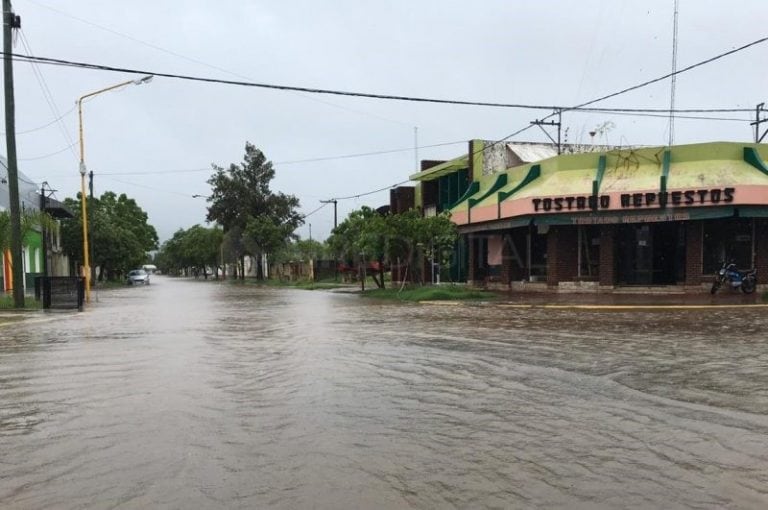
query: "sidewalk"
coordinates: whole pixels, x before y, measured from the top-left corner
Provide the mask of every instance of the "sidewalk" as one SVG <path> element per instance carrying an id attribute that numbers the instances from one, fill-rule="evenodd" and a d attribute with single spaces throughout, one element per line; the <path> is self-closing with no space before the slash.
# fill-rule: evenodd
<path id="1" fill-rule="evenodd" d="M 494 291 L 500 298 L 492 302 L 483 302 L 482 305 L 488 305 L 506 308 L 599 309 L 629 310 L 634 309 L 658 309 L 745 308 L 768 308 L 768 301 L 763 300 L 763 294 L 759 292 L 748 295 L 727 289 L 714 295 L 707 293 L 665 294 L 629 293 L 560 293 L 536 292 Z M 475 301 L 421 301 L 422 304 L 460 305 L 477 306 L 482 303 Z"/>

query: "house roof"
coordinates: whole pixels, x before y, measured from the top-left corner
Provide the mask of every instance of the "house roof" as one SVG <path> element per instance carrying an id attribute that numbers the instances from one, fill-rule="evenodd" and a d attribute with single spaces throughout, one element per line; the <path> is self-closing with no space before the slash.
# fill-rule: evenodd
<path id="1" fill-rule="evenodd" d="M 22 172 L 18 170 L 19 197 L 23 208 L 39 209 L 40 203 L 40 197 L 38 191 L 38 186 Z M 10 197 L 9 190 L 7 161 L 5 157 L 0 156 L 0 208 L 6 209 L 10 208 Z"/>

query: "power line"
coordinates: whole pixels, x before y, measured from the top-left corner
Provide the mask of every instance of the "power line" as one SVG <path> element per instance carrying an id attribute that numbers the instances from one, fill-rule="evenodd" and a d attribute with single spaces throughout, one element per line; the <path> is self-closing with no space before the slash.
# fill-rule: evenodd
<path id="1" fill-rule="evenodd" d="M 149 74 L 160 77 L 208 83 L 280 90 L 376 99 L 440 104 L 538 110 L 559 110 L 564 111 L 585 110 L 588 105 L 632 91 L 682 73 L 758 44 L 768 41 L 766 37 L 677 71 L 576 106 L 566 107 L 555 105 L 540 105 L 516 103 L 505 103 L 444 99 L 369 93 L 262 83 L 246 81 L 229 80 L 118 67 L 13 53 L 9 53 L 15 61 L 30 62 L 76 68 L 145 75 Z M 674 113 L 722 113 L 751 111 L 751 109 L 683 109 L 675 110 Z M 670 109 L 652 109 L 648 108 L 626 109 L 618 108 L 613 111 L 627 111 L 657 113 L 670 113 Z M 590 110 L 598 112 L 607 112 L 613 110 L 603 108 Z"/>
<path id="2" fill-rule="evenodd" d="M 76 106 L 73 106 L 72 108 L 46 124 L 33 128 L 26 130 L 16 132 L 17 135 L 21 135 L 28 134 L 38 131 L 42 130 L 58 122 L 76 110 Z M 5 131 L 0 131 L 0 135 L 5 135 Z"/>
<path id="3" fill-rule="evenodd" d="M 408 148 L 394 149 L 352 154 L 336 156 L 321 157 L 286 161 L 278 162 L 274 162 L 274 165 L 289 165 L 302 163 L 317 162 L 332 160 L 348 159 L 362 157 L 397 153 L 413 151 L 414 147 Z M 445 146 L 463 144 L 467 142 L 463 140 L 461 141 L 448 142 L 426 145 L 417 147 L 417 149 L 431 148 Z"/>
<path id="4" fill-rule="evenodd" d="M 279 166 L 326 161 L 356 158 L 404 152 L 413 151 L 413 147 L 408 148 L 392 149 L 334 156 L 330 156 L 302 159 L 298 160 L 278 161 L 272 162 L 274 166 Z M 200 168 L 198 169 L 189 169 L 167 170 L 127 172 L 100 172 L 99 175 L 116 175 L 120 176 L 133 175 L 158 175 L 184 173 L 211 172 L 213 168 Z M 417 149 L 432 148 L 452 145 L 465 144 L 465 140 L 460 141 L 446 142 L 421 146 Z"/>
<path id="5" fill-rule="evenodd" d="M 68 130 L 61 120 L 63 117 L 60 113 L 49 87 L 42 72 L 36 63 L 31 63 L 31 67 L 41 89 L 44 97 L 55 118 L 60 131 L 64 136 L 65 141 L 69 144 L 68 149 L 71 149 L 73 155 L 77 160 L 77 155 L 73 148 L 74 142 Z M 22 43 L 28 53 L 33 53 L 29 44 L 23 31 L 19 30 Z"/>
<path id="6" fill-rule="evenodd" d="M 126 185 L 132 186 L 149 190 L 159 192 L 181 196 L 188 198 L 191 196 L 187 193 L 183 193 L 175 191 L 168 190 L 162 189 L 155 187 L 124 181 L 110 176 L 106 179 Z M 98 175 L 97 173 L 93 175 Z"/>
<path id="7" fill-rule="evenodd" d="M 756 45 L 761 44 L 768 41 L 768 37 L 764 37 L 744 45 L 709 58 L 686 67 L 661 76 L 601 97 L 569 108 L 563 108 L 562 111 L 566 111 L 580 109 L 586 106 L 612 98 L 626 93 L 678 75 L 744 50 Z M 688 110 L 676 110 L 668 109 L 666 113 L 707 113 L 703 111 L 695 112 Z M 731 110 L 732 112 L 737 110 Z"/>
<path id="8" fill-rule="evenodd" d="M 31 0 L 27 0 L 38 6 L 52 11 L 79 22 L 129 40 L 180 59 L 210 68 L 230 75 L 248 80 L 252 78 L 198 59 L 173 51 L 132 36 L 87 20 L 70 14 L 66 12 L 44 4 Z M 397 124 L 410 126 L 411 124 L 397 120 L 391 119 L 375 114 L 339 105 L 310 96 L 303 94 L 297 94 L 301 97 L 324 104 L 331 107 L 374 118 L 388 122 Z"/>
<path id="9" fill-rule="evenodd" d="M 310 212 L 302 216 L 304 219 L 314 214 L 322 209 L 329 204 L 327 203 L 323 203 L 323 204 Z"/>
<path id="10" fill-rule="evenodd" d="M 768 36 L 752 42 L 735 49 L 731 50 L 697 63 L 655 79 L 646 81 L 634 86 L 585 102 L 573 107 L 557 109 L 542 120 L 552 117 L 564 111 L 571 111 L 581 109 L 586 106 L 612 98 L 630 91 L 634 90 L 682 73 L 732 54 L 758 44 L 768 41 Z M 402 182 L 372 191 L 344 197 L 335 197 L 336 200 L 343 200 L 357 198 L 379 192 L 408 182 L 410 181 L 402 181 Z M 531 128 L 534 124 L 529 125 L 497 141 L 470 155 L 472 157 L 477 154 Z M 672 110 L 667 111 L 669 114 Z"/>
<path id="11" fill-rule="evenodd" d="M 19 158 L 18 161 L 31 161 L 45 159 L 57 155 L 70 149 L 78 144 L 74 141 L 73 143 L 65 147 L 54 152 L 39 156 L 27 158 Z"/>

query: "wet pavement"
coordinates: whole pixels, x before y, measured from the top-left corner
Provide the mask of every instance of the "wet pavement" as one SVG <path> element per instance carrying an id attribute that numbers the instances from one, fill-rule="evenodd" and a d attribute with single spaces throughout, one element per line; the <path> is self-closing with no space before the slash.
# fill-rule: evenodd
<path id="1" fill-rule="evenodd" d="M 481 306 L 455 307 L 377 302 L 354 295 L 157 278 L 151 286 L 103 291 L 85 313 L 40 314 L 0 328 L 0 508 L 768 508 L 768 316 L 760 307 L 692 310 L 586 310 Z"/>

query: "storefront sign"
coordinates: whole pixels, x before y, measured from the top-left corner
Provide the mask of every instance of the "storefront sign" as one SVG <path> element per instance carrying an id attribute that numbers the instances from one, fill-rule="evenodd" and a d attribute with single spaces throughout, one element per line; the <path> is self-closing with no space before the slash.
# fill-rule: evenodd
<path id="1" fill-rule="evenodd" d="M 599 209 L 606 209 L 610 207 L 610 196 L 604 195 L 597 197 L 593 195 L 587 196 L 573 196 L 550 198 L 536 198 L 532 199 L 535 212 L 544 211 L 560 211 L 583 210 L 589 209 L 594 210 Z"/>
<path id="2" fill-rule="evenodd" d="M 657 214 L 612 215 L 576 217 L 572 218 L 572 223 L 578 225 L 624 224 L 637 223 L 662 222 L 679 221 L 685 221 L 691 219 L 690 214 L 686 212 L 681 213 Z"/>
<path id="3" fill-rule="evenodd" d="M 684 206 L 692 206 L 698 204 L 708 204 L 713 205 L 730 203 L 734 201 L 735 187 L 723 188 L 661 192 L 627 193 L 619 195 L 620 209 L 657 208 L 664 208 L 670 205 L 675 207 Z M 533 212 L 554 212 L 611 209 L 611 195 L 587 195 L 548 198 L 532 198 Z"/>
<path id="4" fill-rule="evenodd" d="M 654 192 L 623 194 L 620 196 L 621 208 L 627 208 L 650 207 L 657 206 L 662 208 L 669 204 L 676 206 L 685 206 L 708 203 L 710 204 L 729 203 L 734 201 L 735 188 L 725 188 L 723 189 L 714 189 L 692 190 L 665 192 Z"/>

